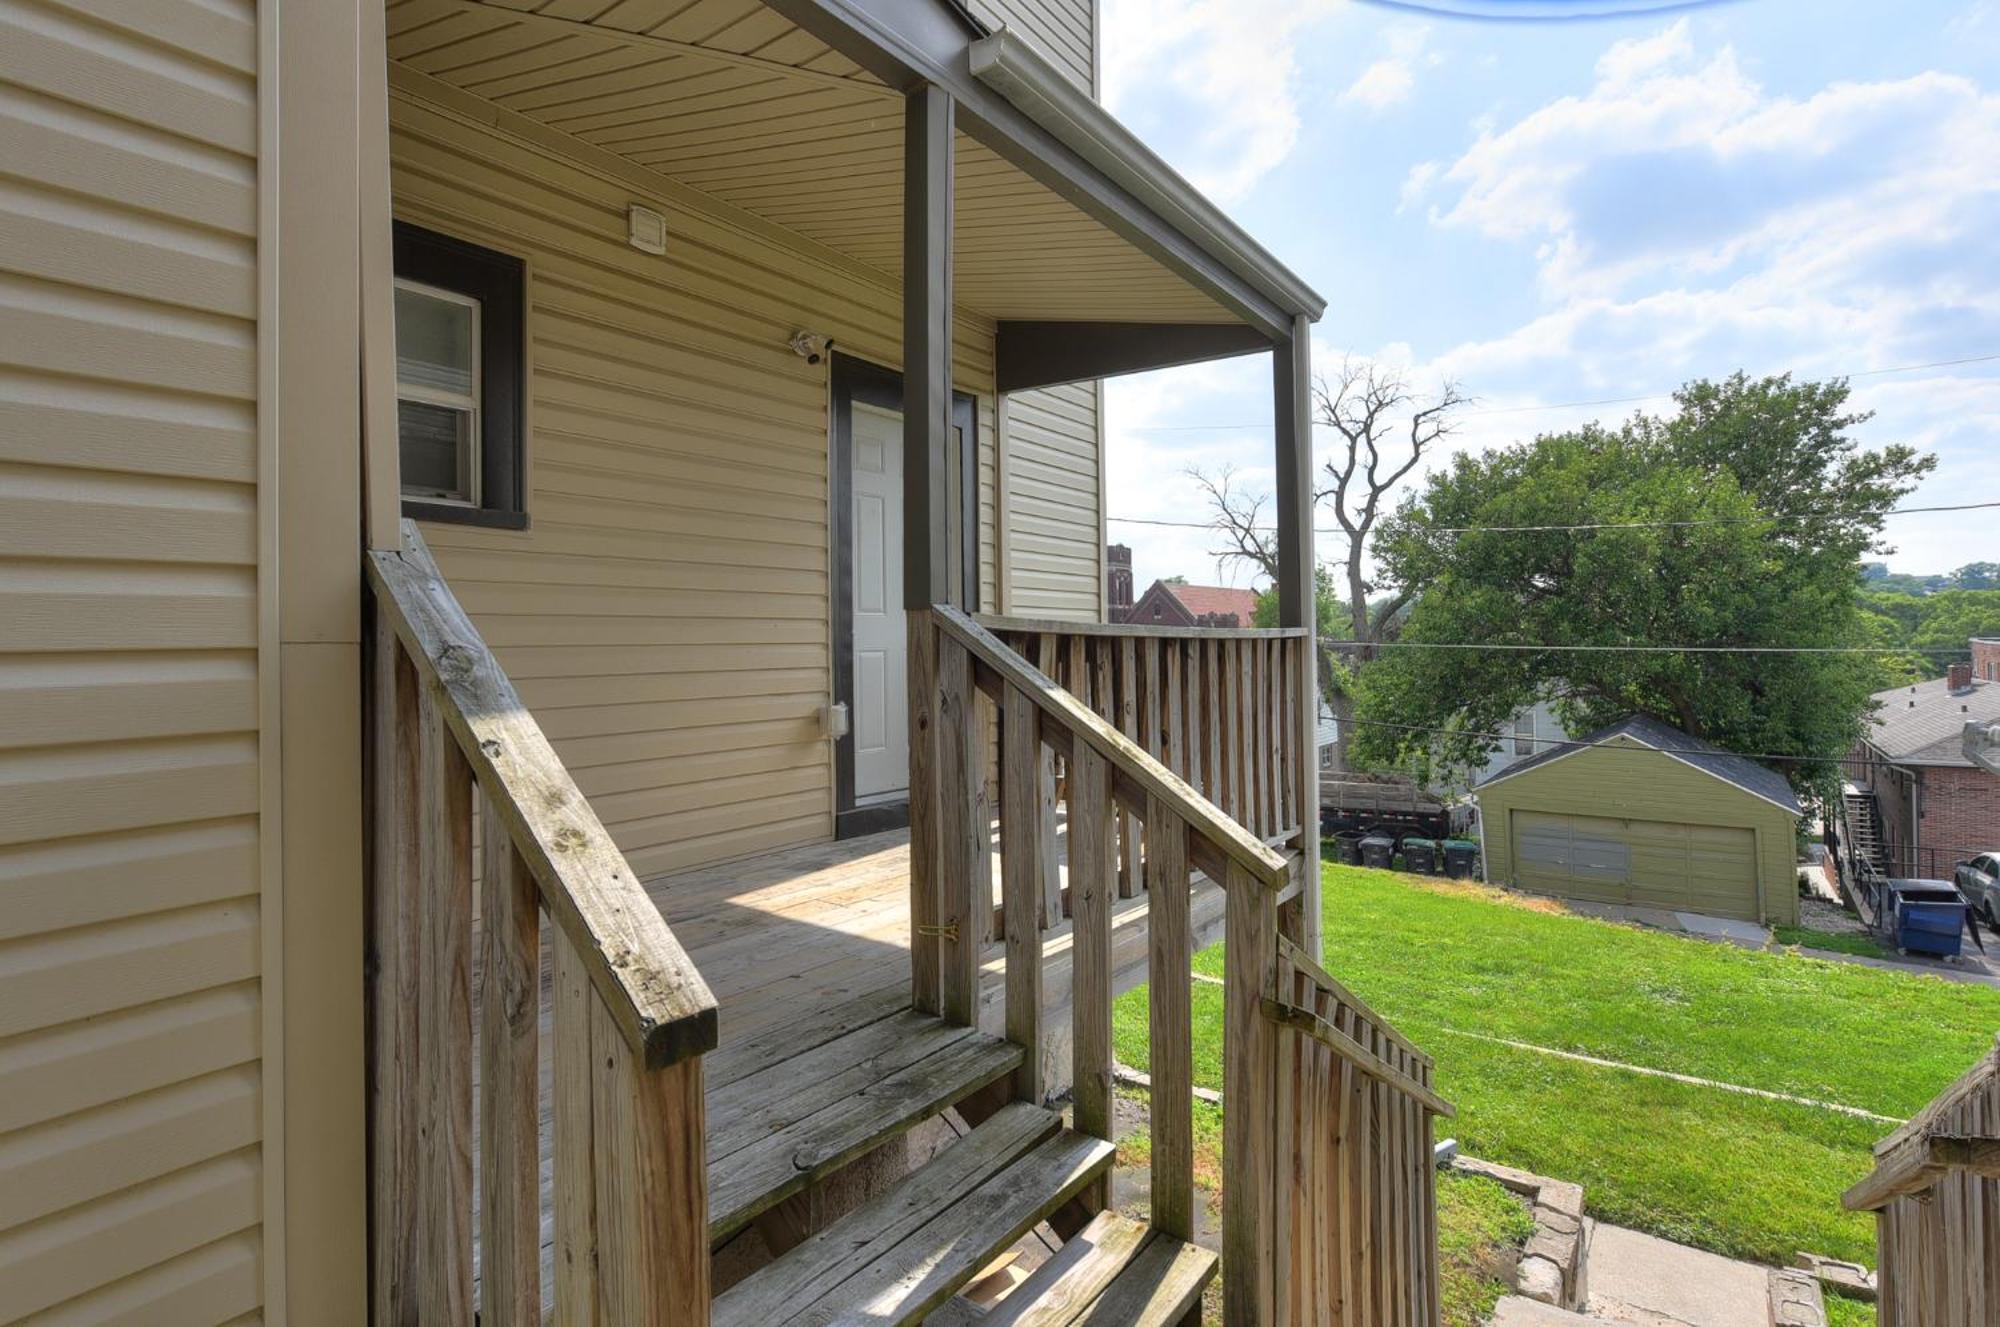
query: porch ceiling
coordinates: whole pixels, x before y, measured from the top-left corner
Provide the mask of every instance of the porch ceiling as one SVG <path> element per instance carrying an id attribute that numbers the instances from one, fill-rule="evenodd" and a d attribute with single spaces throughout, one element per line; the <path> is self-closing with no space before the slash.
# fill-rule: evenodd
<path id="1" fill-rule="evenodd" d="M 901 264 L 902 96 L 756 0 L 387 0 L 388 43 L 391 60 L 683 183 L 895 277 Z M 963 132 L 957 136 L 956 293 L 960 306 L 996 319 L 1190 323 L 1238 321 L 1232 313 L 1163 264 Z"/>

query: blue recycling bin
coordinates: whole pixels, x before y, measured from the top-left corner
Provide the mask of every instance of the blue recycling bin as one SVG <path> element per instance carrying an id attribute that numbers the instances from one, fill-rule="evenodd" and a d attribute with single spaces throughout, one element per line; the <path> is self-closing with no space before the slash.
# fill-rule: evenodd
<path id="1" fill-rule="evenodd" d="M 1941 957 L 1957 957 L 1960 953 L 1968 906 L 1955 886 L 1946 881 L 1901 879 L 1888 881 L 1891 920 L 1895 945 L 1904 951 Z"/>

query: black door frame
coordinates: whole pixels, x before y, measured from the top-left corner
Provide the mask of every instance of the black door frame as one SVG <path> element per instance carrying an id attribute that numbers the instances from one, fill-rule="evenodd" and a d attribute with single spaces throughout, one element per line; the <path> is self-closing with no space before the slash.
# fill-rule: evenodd
<path id="1" fill-rule="evenodd" d="M 850 722 L 835 744 L 835 838 L 846 838 L 907 826 L 908 800 L 856 807 L 854 785 L 852 625 L 854 578 L 852 543 L 852 407 L 858 403 L 899 412 L 903 410 L 903 382 L 899 372 L 849 355 L 835 353 L 831 361 L 830 521 L 834 587 L 832 604 L 833 702 L 845 706 Z M 954 421 L 965 441 L 961 457 L 961 535 L 964 569 L 963 604 L 970 612 L 979 609 L 979 440 L 975 397 L 954 392 Z"/>

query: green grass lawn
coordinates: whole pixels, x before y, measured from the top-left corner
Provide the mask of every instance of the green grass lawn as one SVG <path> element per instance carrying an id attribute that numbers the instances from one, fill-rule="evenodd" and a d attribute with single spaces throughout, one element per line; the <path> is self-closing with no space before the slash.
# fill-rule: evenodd
<path id="1" fill-rule="evenodd" d="M 1915 1112 L 1989 1047 L 2000 1022 L 2000 991 L 1784 953 L 1765 953 L 1596 921 L 1475 887 L 1331 865 L 1324 874 L 1327 966 L 1437 1060 L 1437 1086 L 1460 1113 L 1439 1127 L 1473 1155 L 1582 1183 L 1595 1216 L 1730 1255 L 1783 1264 L 1803 1249 L 1873 1264 L 1872 1220 L 1841 1209 L 1838 1194 L 1867 1171 L 1870 1145 L 1892 1126 L 1840 1113 L 1555 1058 L 1478 1039 L 1495 1037 L 1900 1116 Z M 1196 1079 L 1221 1087 L 1221 988 L 1198 982 L 1194 990 Z M 1145 995 L 1137 990 L 1120 1001 L 1116 1052 L 1127 1063 L 1146 1064 Z M 1221 975 L 1220 947 L 1196 956 L 1196 970 Z"/>
<path id="2" fill-rule="evenodd" d="M 1772 931 L 1775 941 L 1782 945 L 1872 957 L 1891 957 L 1889 951 L 1868 936 L 1842 932 L 1831 932 L 1796 926 L 1775 926 Z"/>

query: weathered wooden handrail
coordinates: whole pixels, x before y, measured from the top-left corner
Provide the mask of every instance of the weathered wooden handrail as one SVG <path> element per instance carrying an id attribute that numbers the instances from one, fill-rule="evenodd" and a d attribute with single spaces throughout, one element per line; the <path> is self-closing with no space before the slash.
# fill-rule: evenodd
<path id="1" fill-rule="evenodd" d="M 371 1277 L 374 1321 L 525 1327 L 543 1322 L 539 1082 L 543 910 L 553 919 L 555 1320 L 616 1322 L 658 1327 L 707 1322 L 709 1274 L 702 1055 L 717 1043 L 716 1001 L 437 571 L 414 524 L 404 523 L 404 550 L 369 555 L 375 642 L 369 690 L 372 780 L 370 1036 Z M 475 1280 L 472 1081 L 476 1053 L 480 1118 Z M 482 834 L 477 925 L 473 900 L 475 800 Z M 481 939 L 476 995 L 471 949 Z"/>
<path id="2" fill-rule="evenodd" d="M 1874 1146 L 1875 1169 L 1842 1196 L 1849 1210 L 1873 1210 L 1877 1216 L 1878 1314 L 1883 1327 L 1925 1327 L 1932 1323 L 1991 1323 L 2000 1312 L 2000 1268 L 1994 1263 L 1994 1213 L 2000 1206 L 2000 1042 L 1915 1116 Z"/>
<path id="3" fill-rule="evenodd" d="M 377 603 L 415 664 L 421 681 L 447 701 L 440 708 L 476 778 L 502 816 L 552 918 L 570 939 L 611 1015 L 647 1068 L 660 1068 L 715 1048 L 718 1036 L 716 1000 L 700 975 L 440 575 L 414 522 L 404 522 L 404 550 L 371 552 L 368 568 Z"/>
<path id="4" fill-rule="evenodd" d="M 1316 845 L 1311 830 L 1317 818 L 1317 799 L 1308 791 L 1309 773 L 1316 762 L 1307 633 L 1299 629 L 1172 628 L 981 615 L 975 621 L 1109 722 L 1254 835 L 1304 854 Z M 1146 885 L 1131 849 L 1137 812 L 1128 812 L 1121 829 L 1120 893 L 1130 897 Z"/>
<path id="5" fill-rule="evenodd" d="M 1048 892 L 1054 817 L 1045 756 L 1058 751 L 1067 763 L 1075 1128 L 1111 1137 L 1111 905 L 1124 865 L 1144 861 L 1147 891 L 1152 1225 L 1181 1239 L 1194 1236 L 1190 865 L 1225 887 L 1223 1276 L 1226 1320 L 1233 1323 L 1432 1327 L 1439 1321 L 1432 1121 L 1453 1111 L 1432 1085 L 1433 1062 L 1281 931 L 1279 904 L 1293 861 L 1259 836 L 1288 796 L 1307 797 L 1310 780 L 1290 778 L 1287 759 L 1264 763 L 1274 742 L 1303 740 L 1303 714 L 1292 698 L 1303 677 L 1303 632 L 1192 633 L 1000 619 L 977 620 L 940 606 L 917 625 L 935 662 L 936 807 L 913 801 L 913 817 L 935 814 L 941 851 L 939 893 L 927 906 L 943 923 L 945 1008 L 963 1007 L 971 953 L 960 920 L 976 916 L 989 883 L 984 739 L 990 725 L 969 703 L 982 690 L 998 706 L 1002 913 L 1005 920 L 1008 1036 L 1026 1051 L 1015 1094 L 1040 1099 L 1041 934 L 1037 911 Z"/>
<path id="6" fill-rule="evenodd" d="M 965 649 L 991 677 L 993 692 L 1008 686 L 1019 687 L 1039 712 L 1055 725 L 1053 731 L 1045 727 L 1045 739 L 1055 746 L 1083 744 L 1109 765 L 1118 777 L 1118 797 L 1137 815 L 1144 813 L 1148 798 L 1158 797 L 1209 850 L 1196 849 L 1199 856 L 1219 856 L 1270 888 L 1282 888 L 1289 880 L 1288 861 L 1140 746 L 960 610 L 944 604 L 932 610 L 939 629 Z"/>

